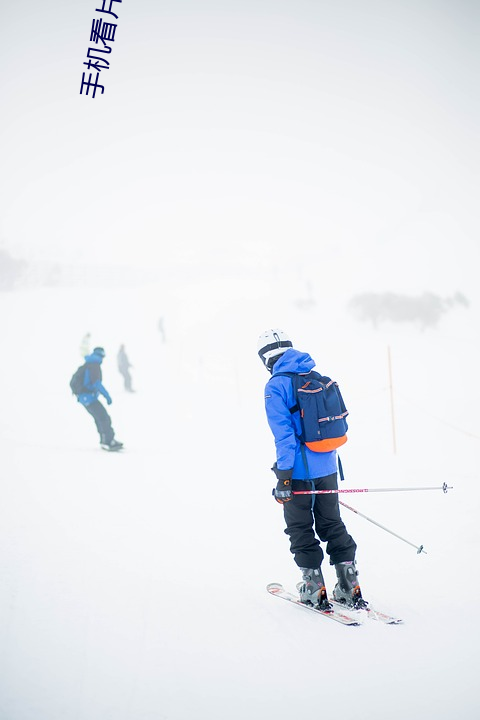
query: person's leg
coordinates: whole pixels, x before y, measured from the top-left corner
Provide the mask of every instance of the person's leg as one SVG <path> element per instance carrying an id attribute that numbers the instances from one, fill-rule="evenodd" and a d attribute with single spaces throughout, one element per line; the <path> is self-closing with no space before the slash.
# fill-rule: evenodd
<path id="1" fill-rule="evenodd" d="M 87 411 L 91 414 L 94 419 L 96 426 L 100 436 L 100 442 L 103 444 L 110 444 L 114 438 L 114 432 L 112 426 L 110 417 L 105 408 L 100 401 L 96 400 L 88 406 L 85 406 Z"/>
<path id="2" fill-rule="evenodd" d="M 323 553 L 318 539 L 315 534 L 313 527 L 312 497 L 305 495 L 297 495 L 290 501 L 284 504 L 284 516 L 286 524 L 285 534 L 290 537 L 290 550 L 294 557 L 295 563 L 301 568 L 319 568 L 323 559 Z M 292 480 L 292 490 L 300 490 L 311 489 L 311 483 L 297 480 Z"/>
<path id="3" fill-rule="evenodd" d="M 284 514 L 287 527 L 285 532 L 290 538 L 291 551 L 297 564 L 302 572 L 302 582 L 297 585 L 301 601 L 327 609 L 330 608 L 321 567 L 324 555 L 313 528 L 314 518 L 312 508 L 312 496 L 298 495 L 284 505 Z M 312 488 L 311 482 L 292 481 L 292 490 L 303 490 Z"/>
<path id="4" fill-rule="evenodd" d="M 131 376 L 128 369 L 122 369 L 121 372 L 124 382 L 124 389 L 129 392 L 132 391 L 131 380 Z"/>
<path id="5" fill-rule="evenodd" d="M 355 561 L 356 545 L 353 539 L 348 533 L 340 515 L 340 509 L 337 493 L 322 495 L 317 495 L 314 510 L 316 531 L 321 540 L 327 543 L 326 549 L 330 559 L 330 564 L 334 565 L 337 577 L 337 582 L 332 593 L 334 598 L 350 607 L 355 607 L 359 608 L 366 607 L 358 581 L 358 574 Z M 315 482 L 316 489 L 337 489 L 337 478 L 335 474 L 317 480 Z"/>
<path id="6" fill-rule="evenodd" d="M 318 536 L 322 542 L 327 542 L 326 551 L 330 558 L 330 564 L 334 565 L 347 561 L 355 560 L 356 543 L 348 533 L 340 514 L 340 509 L 337 493 L 322 495 L 316 495 L 314 505 L 315 529 Z M 314 480 L 316 490 L 338 489 L 336 473 L 328 476 Z"/>

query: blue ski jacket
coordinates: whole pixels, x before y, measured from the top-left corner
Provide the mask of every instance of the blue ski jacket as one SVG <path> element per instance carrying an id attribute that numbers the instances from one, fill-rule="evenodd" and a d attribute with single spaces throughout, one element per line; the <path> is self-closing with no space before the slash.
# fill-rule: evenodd
<path id="1" fill-rule="evenodd" d="M 298 410 L 291 415 L 290 410 L 296 403 L 291 377 L 278 376 L 278 373 L 287 372 L 302 374 L 307 373 L 315 367 L 315 363 L 309 354 L 289 348 L 281 356 L 274 365 L 272 376 L 265 388 L 265 405 L 268 422 L 274 436 L 276 448 L 277 464 L 278 469 L 283 470 L 293 469 L 293 479 L 304 480 L 327 476 L 336 472 L 337 468 L 337 459 L 335 450 L 327 452 L 313 452 L 303 445 L 303 454 L 299 437 L 301 433 L 300 415 Z"/>
<path id="2" fill-rule="evenodd" d="M 82 405 L 87 406 L 97 400 L 100 393 L 106 400 L 109 405 L 112 401 L 110 396 L 102 383 L 102 378 L 101 365 L 103 358 L 99 355 L 93 353 L 85 357 L 86 366 L 84 380 L 84 385 L 88 392 L 81 393 L 77 399 Z"/>

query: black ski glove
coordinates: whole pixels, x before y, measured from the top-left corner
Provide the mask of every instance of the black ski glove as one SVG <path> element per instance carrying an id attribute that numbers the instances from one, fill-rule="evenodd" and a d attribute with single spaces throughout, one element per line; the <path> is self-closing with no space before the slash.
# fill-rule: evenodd
<path id="1" fill-rule="evenodd" d="M 277 478 L 277 480 L 292 480 L 293 468 L 285 470 L 282 470 L 277 467 L 277 463 L 275 462 L 271 469 L 275 474 Z"/>
<path id="2" fill-rule="evenodd" d="M 272 470 L 275 474 L 278 480 L 276 488 L 272 489 L 272 494 L 277 502 L 284 504 L 292 499 L 292 480 L 293 468 L 288 470 L 279 470 L 276 463 L 273 464 Z"/>

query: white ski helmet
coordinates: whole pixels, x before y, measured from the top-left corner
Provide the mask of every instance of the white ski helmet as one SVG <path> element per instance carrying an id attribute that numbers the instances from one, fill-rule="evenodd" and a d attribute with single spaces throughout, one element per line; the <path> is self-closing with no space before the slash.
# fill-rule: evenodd
<path id="1" fill-rule="evenodd" d="M 292 343 L 287 334 L 280 329 L 278 328 L 264 331 L 259 337 L 257 345 L 258 354 L 267 368 L 271 370 L 273 366 L 273 360 L 277 358 L 289 348 L 293 347 Z"/>

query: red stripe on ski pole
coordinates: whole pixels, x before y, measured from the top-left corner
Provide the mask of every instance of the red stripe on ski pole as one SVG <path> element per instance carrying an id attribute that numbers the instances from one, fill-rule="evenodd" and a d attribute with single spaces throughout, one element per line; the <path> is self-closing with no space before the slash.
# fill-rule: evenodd
<path id="1" fill-rule="evenodd" d="M 453 489 L 453 486 L 448 486 L 445 482 L 443 486 L 433 487 L 402 488 L 366 488 L 336 489 L 297 491 L 293 491 L 293 495 L 339 494 L 340 493 L 356 493 L 379 492 L 392 492 L 415 491 L 442 490 L 445 494 L 449 489 Z"/>

